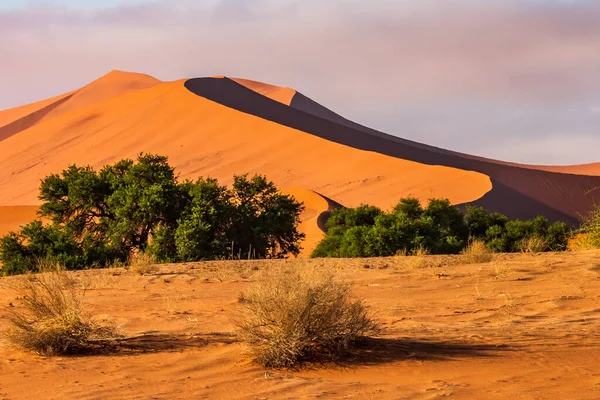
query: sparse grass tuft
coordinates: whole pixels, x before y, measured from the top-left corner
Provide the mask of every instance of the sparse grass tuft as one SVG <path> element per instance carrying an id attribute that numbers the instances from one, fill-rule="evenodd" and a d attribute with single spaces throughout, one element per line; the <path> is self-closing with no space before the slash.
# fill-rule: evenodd
<path id="1" fill-rule="evenodd" d="M 427 249 L 422 247 L 419 247 L 411 252 L 406 260 L 408 269 L 422 269 L 430 266 L 427 257 L 429 253 Z"/>
<path id="2" fill-rule="evenodd" d="M 22 306 L 11 310 L 9 319 L 11 327 L 6 333 L 9 340 L 14 344 L 24 349 L 47 355 L 56 355 L 80 353 L 96 349 L 103 343 L 118 336 L 115 325 L 105 322 L 100 322 L 84 311 L 81 293 L 76 288 L 76 283 L 60 266 L 56 266 L 52 269 L 45 268 L 42 273 L 35 275 L 28 275 L 22 278 L 16 289 L 21 300 Z"/>
<path id="3" fill-rule="evenodd" d="M 494 266 L 494 280 L 496 281 L 508 278 L 512 273 L 512 269 L 510 265 L 506 263 L 495 263 Z"/>
<path id="4" fill-rule="evenodd" d="M 159 269 L 158 265 L 158 261 L 155 256 L 149 253 L 145 252 L 140 252 L 133 255 L 129 258 L 129 270 L 140 275 L 146 275 L 156 273 Z"/>
<path id="5" fill-rule="evenodd" d="M 521 249 L 523 253 L 536 254 L 543 252 L 548 248 L 546 241 L 542 238 L 538 236 L 533 236 L 522 240 L 521 245 Z"/>
<path id="6" fill-rule="evenodd" d="M 568 241 L 567 248 L 570 251 L 582 251 L 593 250 L 598 248 L 592 237 L 588 234 L 578 234 L 573 237 Z"/>
<path id="7" fill-rule="evenodd" d="M 319 360 L 325 358 L 334 359 L 342 356 L 357 339 L 379 333 L 379 324 L 370 314 L 362 301 L 353 297 L 350 285 L 338 282 L 331 274 L 312 272 L 304 272 L 288 267 L 265 271 L 255 285 L 239 296 L 242 314 L 237 322 L 240 339 L 248 345 L 256 360 L 264 366 L 275 368 L 288 368 L 295 367 L 304 362 Z"/>
<path id="8" fill-rule="evenodd" d="M 584 250 L 592 249 L 596 249 L 600 248 L 600 205 L 595 205 L 591 211 L 582 220 L 581 227 L 579 231 L 582 241 L 585 246 Z"/>
<path id="9" fill-rule="evenodd" d="M 463 263 L 467 264 L 471 264 L 486 263 L 492 261 L 493 257 L 493 254 L 485 244 L 485 242 L 478 240 L 474 240 L 463 250 L 461 259 Z"/>

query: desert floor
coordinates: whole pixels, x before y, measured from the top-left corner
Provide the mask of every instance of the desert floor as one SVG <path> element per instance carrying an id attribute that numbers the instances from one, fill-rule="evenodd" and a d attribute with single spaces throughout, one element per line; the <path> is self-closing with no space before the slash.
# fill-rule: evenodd
<path id="1" fill-rule="evenodd" d="M 536 255 L 497 255 L 492 263 L 464 265 L 455 257 L 398 258 L 359 260 L 238 261 L 161 266 L 157 272 L 144 276 L 120 269 L 73 273 L 83 289 L 91 311 L 114 318 L 128 338 L 122 341 L 114 352 L 103 355 L 48 358 L 22 352 L 3 341 L 0 345 L 0 399 L 187 399 L 220 398 L 274 399 L 281 398 L 427 399 L 447 397 L 467 399 L 600 399 L 600 251 Z M 254 364 L 233 335 L 238 295 L 257 277 L 257 271 L 280 263 L 294 263 L 299 268 L 325 268 L 354 283 L 356 295 L 362 297 L 384 324 L 385 334 L 364 344 L 349 357 L 334 364 L 310 365 L 299 371 L 269 370 Z M 7 328 L 7 307 L 19 301 L 12 288 L 18 278 L 0 278 L 0 331 Z"/>

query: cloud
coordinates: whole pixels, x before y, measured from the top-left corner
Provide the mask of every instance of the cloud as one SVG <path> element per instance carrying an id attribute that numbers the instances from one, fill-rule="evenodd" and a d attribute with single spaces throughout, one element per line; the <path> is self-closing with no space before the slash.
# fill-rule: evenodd
<path id="1" fill-rule="evenodd" d="M 528 135 L 535 138 L 550 134 L 539 127 L 560 124 L 566 131 L 598 133 L 598 120 L 562 110 L 589 109 L 600 102 L 600 3 L 592 1 L 442 0 L 374 0 L 367 3 L 355 0 L 297 0 L 233 0 L 211 1 L 173 0 L 155 1 L 96 10 L 77 10 L 61 7 L 30 8 L 0 12 L 0 51 L 5 61 L 0 64 L 0 108 L 21 104 L 76 88 L 115 68 L 149 73 L 163 79 L 213 75 L 240 76 L 295 88 L 350 118 L 405 137 L 446 144 L 463 151 L 478 151 L 474 143 L 499 144 L 503 137 Z M 531 162 L 544 162 L 544 157 L 533 153 Z M 527 125 L 519 126 L 519 121 L 542 121 Z M 575 162 L 569 155 L 564 162 Z M 515 111 L 525 116 L 515 118 Z"/>

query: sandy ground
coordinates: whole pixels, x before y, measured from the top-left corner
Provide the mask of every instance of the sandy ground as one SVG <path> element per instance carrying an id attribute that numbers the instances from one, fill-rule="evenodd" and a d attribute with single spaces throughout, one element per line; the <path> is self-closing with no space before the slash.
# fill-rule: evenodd
<path id="1" fill-rule="evenodd" d="M 113 317 L 129 337 L 116 353 L 92 356 L 48 358 L 22 352 L 3 341 L 0 345 L 0 399 L 226 399 L 341 398 L 364 399 L 430 399 L 450 397 L 460 399 L 600 399 L 600 251 L 537 255 L 497 255 L 492 263 L 464 266 L 455 257 L 395 258 L 372 260 L 308 260 L 272 262 L 226 262 L 161 266 L 158 273 L 143 277 L 120 269 L 74 273 L 81 285 L 87 289 L 85 298 L 93 312 Z M 325 268 L 338 274 L 340 279 L 353 282 L 355 290 L 384 323 L 385 334 L 365 344 L 350 357 L 335 364 L 311 365 L 300 371 L 269 370 L 253 364 L 233 335 L 238 294 L 255 280 L 255 269 L 270 268 L 279 263 L 294 263 L 299 268 Z M 4 278 L 0 280 L 0 329 L 7 328 L 6 305 L 19 303 L 10 288 L 18 278 Z"/>

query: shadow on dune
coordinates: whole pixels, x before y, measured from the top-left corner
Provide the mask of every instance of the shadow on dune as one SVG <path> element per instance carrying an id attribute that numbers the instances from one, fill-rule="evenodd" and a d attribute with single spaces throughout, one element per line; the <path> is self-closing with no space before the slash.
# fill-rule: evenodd
<path id="1" fill-rule="evenodd" d="M 342 205 L 327 197 L 321 194 L 318 194 L 325 199 L 328 204 L 328 210 L 321 213 L 317 218 L 317 225 L 321 231 L 326 232 L 327 230 L 325 225 L 331 214 L 333 210 L 344 207 Z"/>
<path id="2" fill-rule="evenodd" d="M 186 81 L 184 86 L 192 93 L 241 112 L 259 117 L 334 142 L 362 150 L 375 152 L 394 157 L 430 165 L 437 165 L 479 172 L 490 177 L 494 186 L 478 204 L 484 205 L 490 211 L 500 211 L 512 218 L 530 218 L 543 214 L 552 221 L 560 220 L 573 225 L 577 224 L 579 215 L 587 213 L 592 206 L 600 200 L 600 191 L 591 191 L 600 186 L 600 177 L 556 173 L 508 165 L 502 162 L 454 152 L 414 142 L 367 128 L 346 119 L 319 105 L 300 93 L 290 106 L 285 105 L 261 95 L 227 78 L 199 78 Z M 504 198 L 510 191 L 511 199 Z"/>
<path id="3" fill-rule="evenodd" d="M 35 125 L 36 124 L 52 111 L 69 100 L 74 95 L 71 94 L 33 113 L 19 119 L 0 128 L 0 141 L 4 140 L 14 135 Z"/>

